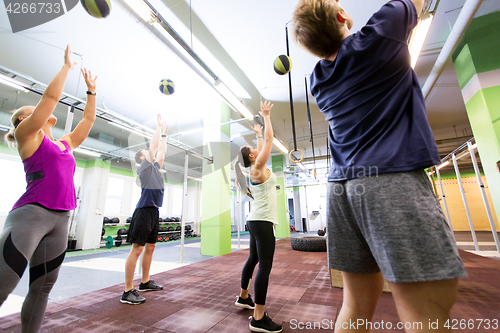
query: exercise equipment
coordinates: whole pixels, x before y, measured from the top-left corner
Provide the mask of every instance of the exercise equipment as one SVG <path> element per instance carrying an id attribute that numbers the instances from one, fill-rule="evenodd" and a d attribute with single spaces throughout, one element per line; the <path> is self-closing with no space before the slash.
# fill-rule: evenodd
<path id="1" fill-rule="evenodd" d="M 317 179 L 317 176 L 315 158 L 314 143 L 313 134 L 312 123 L 311 118 L 309 100 L 308 96 L 309 94 L 308 92 L 307 77 L 305 77 L 305 87 L 306 101 L 307 109 L 308 119 L 310 134 L 310 140 L 312 148 L 312 152 L 314 165 L 313 174 L 315 179 Z"/>
<path id="2" fill-rule="evenodd" d="M 317 233 L 318 233 L 319 236 L 325 236 L 325 231 L 321 229 L 319 229 Z"/>
<path id="3" fill-rule="evenodd" d="M 110 223 L 110 219 L 109 218 L 105 216 L 104 218 L 103 216 L 103 223 L 106 224 Z"/>
<path id="4" fill-rule="evenodd" d="M 175 85 L 173 81 L 169 79 L 162 79 L 159 84 L 159 88 L 162 93 L 166 95 L 170 95 L 174 93 L 175 91 Z"/>
<path id="5" fill-rule="evenodd" d="M 105 18 L 110 14 L 112 7 L 111 1 L 109 0 L 80 0 L 80 2 L 87 13 L 95 18 L 102 19 L 100 18 Z"/>
<path id="6" fill-rule="evenodd" d="M 274 63 L 274 70 L 277 74 L 282 75 L 284 75 L 290 72 L 292 64 L 290 57 L 287 55 L 281 55 L 277 57 L 276 56 Z"/>
<path id="7" fill-rule="evenodd" d="M 130 224 L 131 223 L 131 219 L 133 218 L 129 217 L 126 219 L 126 223 Z"/>
<path id="8" fill-rule="evenodd" d="M 104 230 L 106 229 L 102 228 L 101 236 L 104 236 L 106 231 Z"/>
<path id="9" fill-rule="evenodd" d="M 110 249 L 113 245 L 113 238 L 112 236 L 108 236 L 106 239 L 106 243 L 105 244 L 108 249 Z"/>
<path id="10" fill-rule="evenodd" d="M 315 252 L 327 252 L 326 238 L 318 236 L 307 236 L 305 237 L 291 237 L 291 245 L 293 249 L 298 251 Z"/>
<path id="11" fill-rule="evenodd" d="M 128 230 L 124 228 L 120 228 L 119 230 L 118 228 L 117 234 L 118 236 L 127 235 L 128 231 Z"/>
<path id="12" fill-rule="evenodd" d="M 120 219 L 118 217 L 114 217 L 108 221 L 110 222 L 108 223 L 116 224 L 120 223 Z"/>
<path id="13" fill-rule="evenodd" d="M 119 247 L 120 246 L 122 245 L 122 237 L 119 235 L 117 235 L 114 242 L 115 246 Z"/>
<path id="14" fill-rule="evenodd" d="M 295 126 L 294 110 L 293 105 L 292 84 L 291 75 L 291 71 L 288 72 L 289 82 L 289 89 L 290 105 L 291 117 L 292 129 L 294 148 L 289 154 L 289 158 L 291 162 L 296 163 L 300 163 L 304 158 L 304 154 L 301 150 L 297 149 L 296 135 Z M 288 28 L 286 24 L 285 26 L 286 38 L 286 42 L 287 56 L 290 57 L 289 50 Z M 294 152 L 299 152 L 301 153 L 301 157 L 300 159 L 296 159 L 293 155 Z"/>

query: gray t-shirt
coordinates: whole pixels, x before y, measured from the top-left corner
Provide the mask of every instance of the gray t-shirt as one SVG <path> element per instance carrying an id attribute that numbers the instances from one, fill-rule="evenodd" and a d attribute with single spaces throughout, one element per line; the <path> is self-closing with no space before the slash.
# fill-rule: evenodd
<path id="1" fill-rule="evenodd" d="M 160 170 L 160 165 L 155 161 L 152 165 L 145 157 L 141 164 L 137 169 L 137 173 L 139 177 L 141 184 L 141 196 L 137 205 L 136 208 L 151 207 L 161 207 L 163 202 L 164 190 L 164 182 L 163 177 L 159 170 Z"/>

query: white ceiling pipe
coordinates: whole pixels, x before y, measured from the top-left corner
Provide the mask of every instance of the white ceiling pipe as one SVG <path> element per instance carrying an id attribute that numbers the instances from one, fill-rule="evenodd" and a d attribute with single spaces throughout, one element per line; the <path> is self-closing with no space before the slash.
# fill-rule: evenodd
<path id="1" fill-rule="evenodd" d="M 98 151 L 107 152 L 114 151 L 110 154 L 116 158 L 122 158 L 126 160 L 130 160 L 134 156 L 130 156 L 128 149 L 118 150 L 119 146 L 101 141 L 97 139 L 91 137 L 87 137 L 82 144 L 82 148 L 87 148 Z M 170 162 L 165 159 L 163 167 L 165 167 L 169 171 L 175 171 L 179 168 L 182 168 L 182 166 Z M 52 133 L 55 138 L 61 138 L 64 134 L 64 130 L 53 126 Z M 195 174 L 193 176 L 201 177 L 201 172 L 194 171 Z M 132 155 L 135 155 L 135 153 L 138 149 L 137 146 Z M 135 170 L 135 165 L 132 165 L 132 170 L 136 171 Z M 189 173 L 193 173 L 192 169 Z"/>
<path id="2" fill-rule="evenodd" d="M 431 72 L 428 77 L 422 89 L 425 100 L 429 95 L 443 71 L 451 54 L 459 42 L 476 13 L 484 0 L 467 0 L 462 9 L 438 57 Z"/>

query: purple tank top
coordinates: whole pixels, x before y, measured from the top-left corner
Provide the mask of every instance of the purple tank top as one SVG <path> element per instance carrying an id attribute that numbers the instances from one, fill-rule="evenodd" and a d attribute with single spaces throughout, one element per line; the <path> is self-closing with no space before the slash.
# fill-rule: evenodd
<path id="1" fill-rule="evenodd" d="M 73 178 L 76 166 L 75 160 L 68 145 L 65 141 L 61 141 L 66 148 L 64 152 L 45 135 L 42 143 L 32 156 L 23 161 L 27 185 L 26 191 L 15 204 L 13 209 L 32 203 L 37 203 L 47 208 L 57 210 L 73 210 L 76 206 L 76 196 Z"/>

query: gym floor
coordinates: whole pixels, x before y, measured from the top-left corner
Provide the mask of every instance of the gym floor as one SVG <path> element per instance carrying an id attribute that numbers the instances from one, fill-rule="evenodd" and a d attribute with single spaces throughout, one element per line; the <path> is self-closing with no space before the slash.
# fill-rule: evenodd
<path id="1" fill-rule="evenodd" d="M 233 305 L 239 290 L 239 281 L 242 267 L 248 254 L 249 235 L 243 232 L 238 249 L 237 235 L 232 236 L 232 253 L 221 257 L 200 256 L 200 238 L 186 240 L 184 251 L 184 264 L 180 264 L 180 242 L 158 243 L 151 272 L 155 281 L 166 286 L 162 292 L 145 293 L 148 302 L 139 306 L 124 305 L 118 301 L 123 288 L 124 277 L 123 268 L 130 246 L 116 248 L 69 252 L 60 271 L 59 278 L 52 291 L 42 332 L 72 331 L 83 332 L 121 331 L 136 332 L 140 331 L 157 332 L 232 332 L 247 331 L 248 317 L 253 313 L 248 310 L 241 310 Z M 267 309 L 271 318 L 284 323 L 285 332 L 295 331 L 293 322 L 321 322 L 325 319 L 334 320 L 342 300 L 341 289 L 331 287 L 329 273 L 326 263 L 326 252 L 311 253 L 291 250 L 289 239 L 278 240 L 269 287 Z M 498 319 L 500 299 L 500 261 L 460 251 L 470 277 L 460 280 L 459 297 L 453 311 L 453 317 L 457 319 Z M 28 274 L 25 274 L 17 287 L 0 310 L 0 332 L 20 332 L 20 319 L 18 313 L 28 287 Z M 373 321 L 397 322 L 397 315 L 391 294 L 384 293 Z M 477 236 L 481 250 L 490 250 L 494 246 L 492 234 L 478 232 Z M 455 233 L 460 248 L 473 246 L 470 233 Z M 293 233 L 291 237 L 302 236 L 302 233 Z M 313 332 L 320 330 L 297 330 Z M 473 332 L 484 332 L 480 328 Z M 321 332 L 333 331 L 328 329 Z"/>

